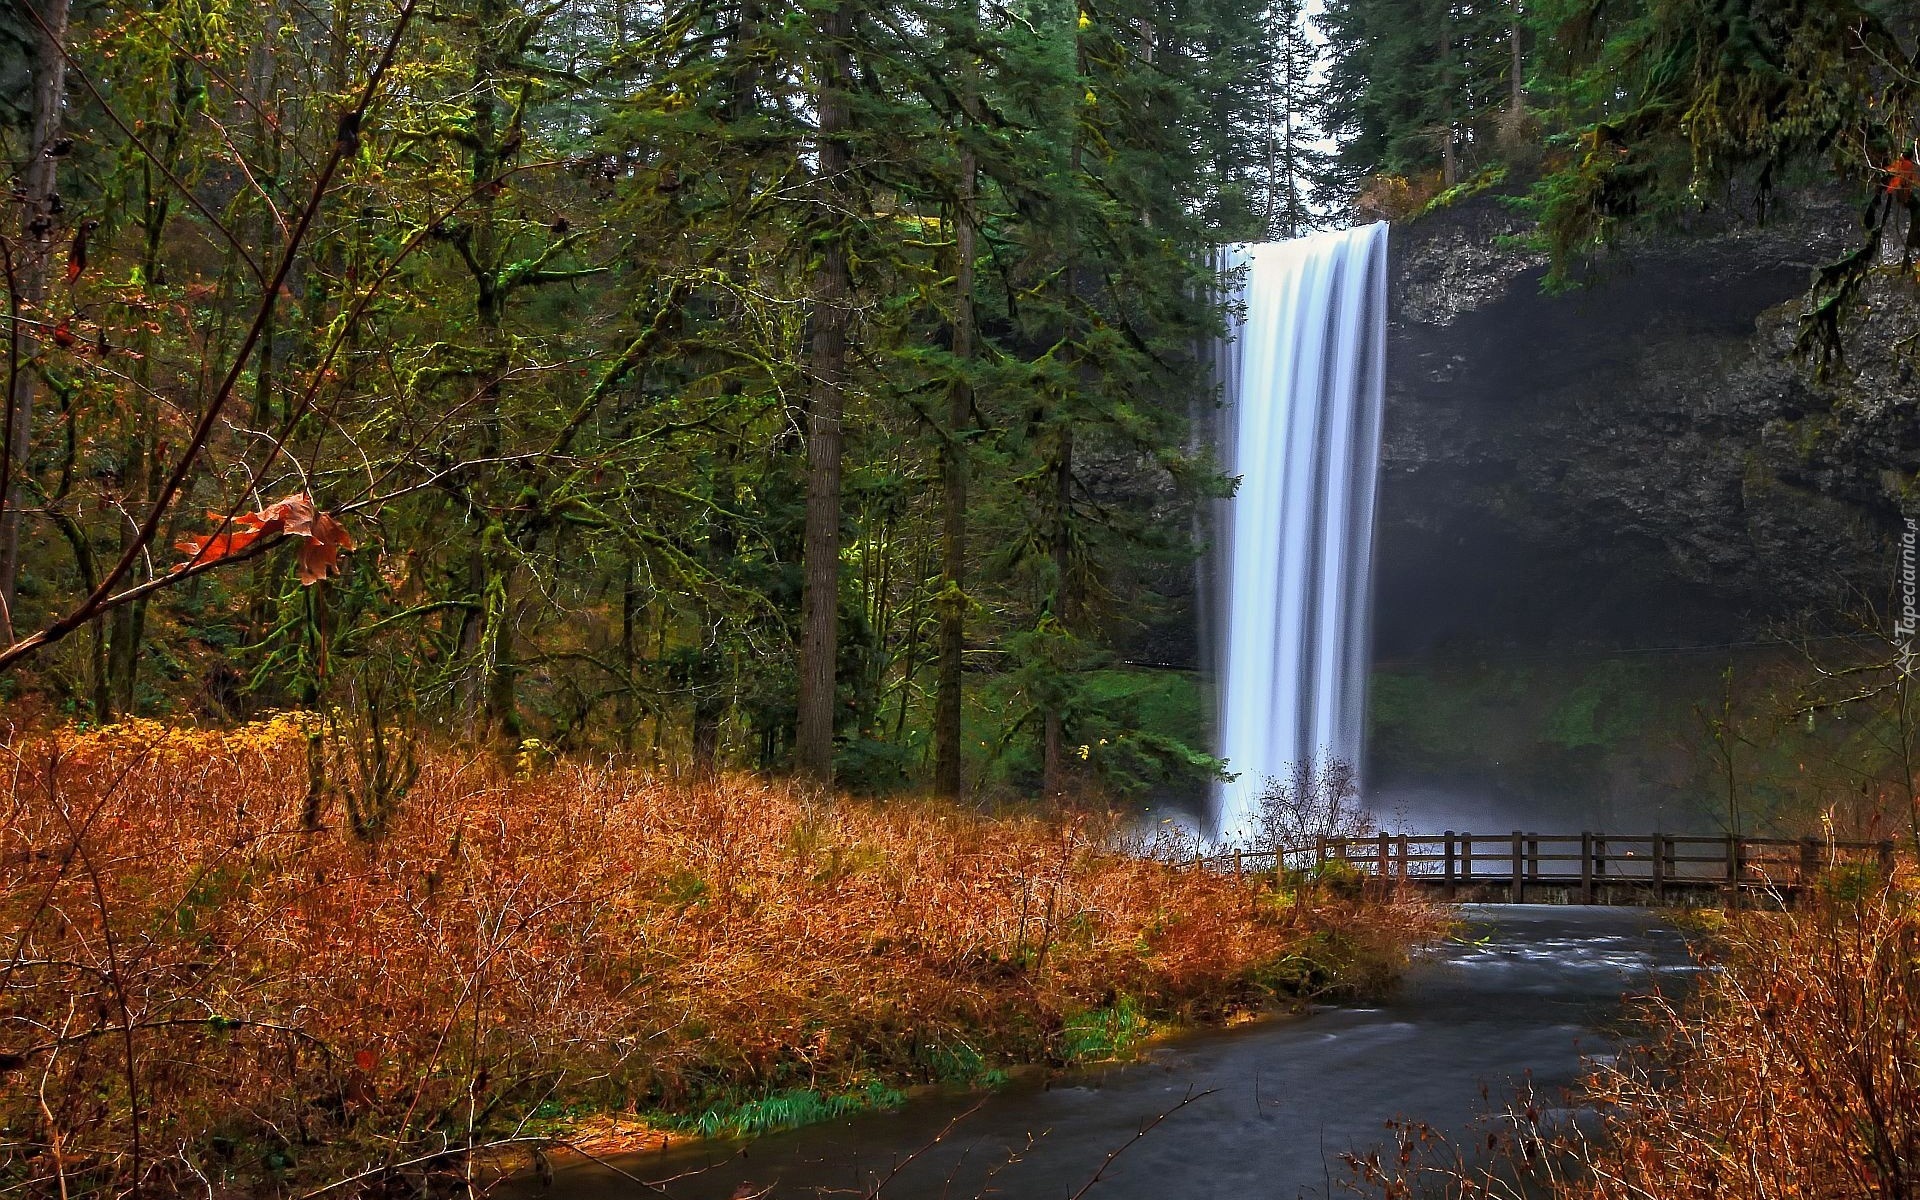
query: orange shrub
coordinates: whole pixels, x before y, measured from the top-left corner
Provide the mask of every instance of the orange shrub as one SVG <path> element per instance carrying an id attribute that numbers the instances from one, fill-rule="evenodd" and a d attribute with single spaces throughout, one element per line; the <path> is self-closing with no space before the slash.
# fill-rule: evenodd
<path id="1" fill-rule="evenodd" d="M 740 776 L 695 786 L 571 763 L 516 780 L 488 759 L 426 752 L 410 794 L 377 842 L 302 828 L 308 722 L 286 716 L 223 734 L 140 723 L 12 746 L 0 792 L 0 1121 L 0 1179 L 41 1192 L 228 1190 L 274 1176 L 289 1186 L 338 1177 L 350 1161 L 451 1170 L 465 1146 L 532 1127 L 529 1116 L 594 1110 L 677 1111 L 783 1088 L 841 1089 L 930 1078 L 952 1063 L 1058 1059 L 1067 1020 L 1122 995 L 1155 1016 L 1202 1017 L 1259 997 L 1259 980 L 1309 937 L 1341 922 L 1397 945 L 1430 923 L 1417 909 L 1326 907 L 1311 918 L 1261 902 L 1256 884 L 1116 853 L 1109 819 L 991 818 L 928 802 L 857 803 Z"/>
<path id="2" fill-rule="evenodd" d="M 1860 897 L 1823 898 L 1803 913 L 1738 915 L 1718 937 L 1715 966 L 1690 1004 L 1656 1004 L 1657 1040 L 1646 1057 L 1597 1072 L 1590 1082 L 1594 1101 L 1615 1114 L 1604 1141 L 1591 1149 L 1593 1180 L 1581 1193 L 1608 1200 L 1654 1195 L 1676 1200 L 1771 1200 L 1801 1197 L 1906 1199 L 1920 1195 L 1920 921 L 1909 897 L 1891 890 Z"/>
<path id="3" fill-rule="evenodd" d="M 1394 1144 L 1382 1153 L 1349 1157 L 1356 1192 L 1395 1198 L 1422 1196 L 1456 1200 L 1909 1200 L 1920 1196 L 1920 916 L 1912 893 L 1843 869 L 1800 912 L 1736 912 L 1704 943 L 1697 988 L 1678 1000 L 1652 996 L 1643 1005 L 1645 1044 L 1617 1060 L 1595 1062 L 1573 1100 L 1598 1118 L 1590 1124 L 1548 1118 L 1565 1109 L 1523 1097 L 1485 1147 L 1457 1146 L 1418 1124 L 1396 1125 Z"/>

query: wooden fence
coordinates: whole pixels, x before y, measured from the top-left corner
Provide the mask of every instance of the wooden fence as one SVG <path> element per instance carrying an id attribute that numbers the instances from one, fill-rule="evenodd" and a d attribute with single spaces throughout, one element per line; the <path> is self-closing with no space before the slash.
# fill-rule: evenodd
<path id="1" fill-rule="evenodd" d="M 1297 867 L 1342 863 L 1366 877 L 1437 890 L 1447 899 L 1551 903 L 1665 904 L 1682 898 L 1723 893 L 1770 893 L 1787 903 L 1823 875 L 1842 867 L 1870 865 L 1884 876 L 1894 869 L 1895 843 L 1693 835 L 1544 834 L 1520 831 L 1494 835 L 1448 831 L 1435 835 L 1389 834 L 1321 839 L 1310 846 L 1266 851 L 1238 850 L 1199 860 L 1218 869 L 1259 870 L 1282 864 Z"/>

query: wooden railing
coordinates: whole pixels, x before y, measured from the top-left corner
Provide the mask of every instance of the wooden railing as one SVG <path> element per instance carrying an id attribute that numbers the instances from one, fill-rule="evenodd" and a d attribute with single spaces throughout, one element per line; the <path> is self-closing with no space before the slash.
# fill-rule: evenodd
<path id="1" fill-rule="evenodd" d="M 1663 903 L 1677 894 L 1716 890 L 1774 892 L 1788 900 L 1827 871 L 1843 865 L 1871 864 L 1884 875 L 1892 873 L 1895 857 L 1895 842 L 1654 834 L 1544 834 L 1522 831 L 1493 835 L 1449 831 L 1435 835 L 1387 834 L 1319 839 L 1310 846 L 1261 851 L 1239 850 L 1201 860 L 1217 869 L 1258 870 L 1281 864 L 1298 867 L 1340 862 L 1369 877 L 1442 890 L 1449 897 L 1499 898 L 1514 902 L 1587 903 Z"/>

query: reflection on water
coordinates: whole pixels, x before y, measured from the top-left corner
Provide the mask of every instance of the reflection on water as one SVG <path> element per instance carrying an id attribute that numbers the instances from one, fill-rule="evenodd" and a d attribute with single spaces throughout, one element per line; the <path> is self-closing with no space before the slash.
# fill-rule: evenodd
<path id="1" fill-rule="evenodd" d="M 1530 1081 L 1547 1106 L 1575 1079 L 1582 1055 L 1606 1055 L 1623 994 L 1678 984 L 1692 968 L 1679 932 L 1639 910 L 1488 906 L 1469 909 L 1462 941 L 1437 948 L 1414 968 L 1393 1000 L 1373 1009 L 1340 1009 L 1181 1039 L 1155 1049 L 1146 1061 L 1019 1084 L 988 1097 L 926 1098 L 892 1114 L 874 1114 L 735 1144 L 714 1145 L 624 1160 L 619 1167 L 652 1188 L 595 1165 L 562 1170 L 551 1189 L 565 1200 L 623 1200 L 663 1194 L 688 1200 L 754 1195 L 789 1198 L 878 1195 L 897 1198 L 989 1196 L 1059 1200 L 1074 1196 L 1124 1146 L 1086 1195 L 1102 1199 L 1327 1196 L 1341 1179 L 1340 1153 L 1380 1145 L 1386 1121 L 1399 1116 L 1460 1132 Z M 1133 1142 L 1141 1125 L 1167 1113 L 1160 1126 Z"/>

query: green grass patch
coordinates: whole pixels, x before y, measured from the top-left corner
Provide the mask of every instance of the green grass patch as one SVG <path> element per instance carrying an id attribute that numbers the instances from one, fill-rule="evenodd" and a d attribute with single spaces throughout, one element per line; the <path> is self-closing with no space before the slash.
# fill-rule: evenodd
<path id="1" fill-rule="evenodd" d="M 1125 1056 L 1152 1032 L 1152 1025 L 1132 997 L 1121 996 L 1114 1004 L 1090 1010 L 1069 1018 L 1060 1035 L 1061 1057 L 1069 1062 L 1091 1062 L 1117 1059 Z"/>
<path id="2" fill-rule="evenodd" d="M 660 1118 L 661 1125 L 687 1132 L 696 1132 L 705 1137 L 748 1137 L 832 1120 L 862 1112 L 893 1109 L 904 1101 L 903 1093 L 874 1079 L 856 1090 L 829 1094 L 812 1089 L 786 1089 L 753 1099 L 718 1104 L 695 1116 L 671 1116 Z"/>
<path id="3" fill-rule="evenodd" d="M 995 1088 L 1004 1084 L 1008 1077 L 1006 1071 L 990 1066 L 985 1056 L 977 1049 L 964 1041 L 927 1043 L 916 1051 L 915 1058 L 936 1083 L 969 1087 Z"/>

